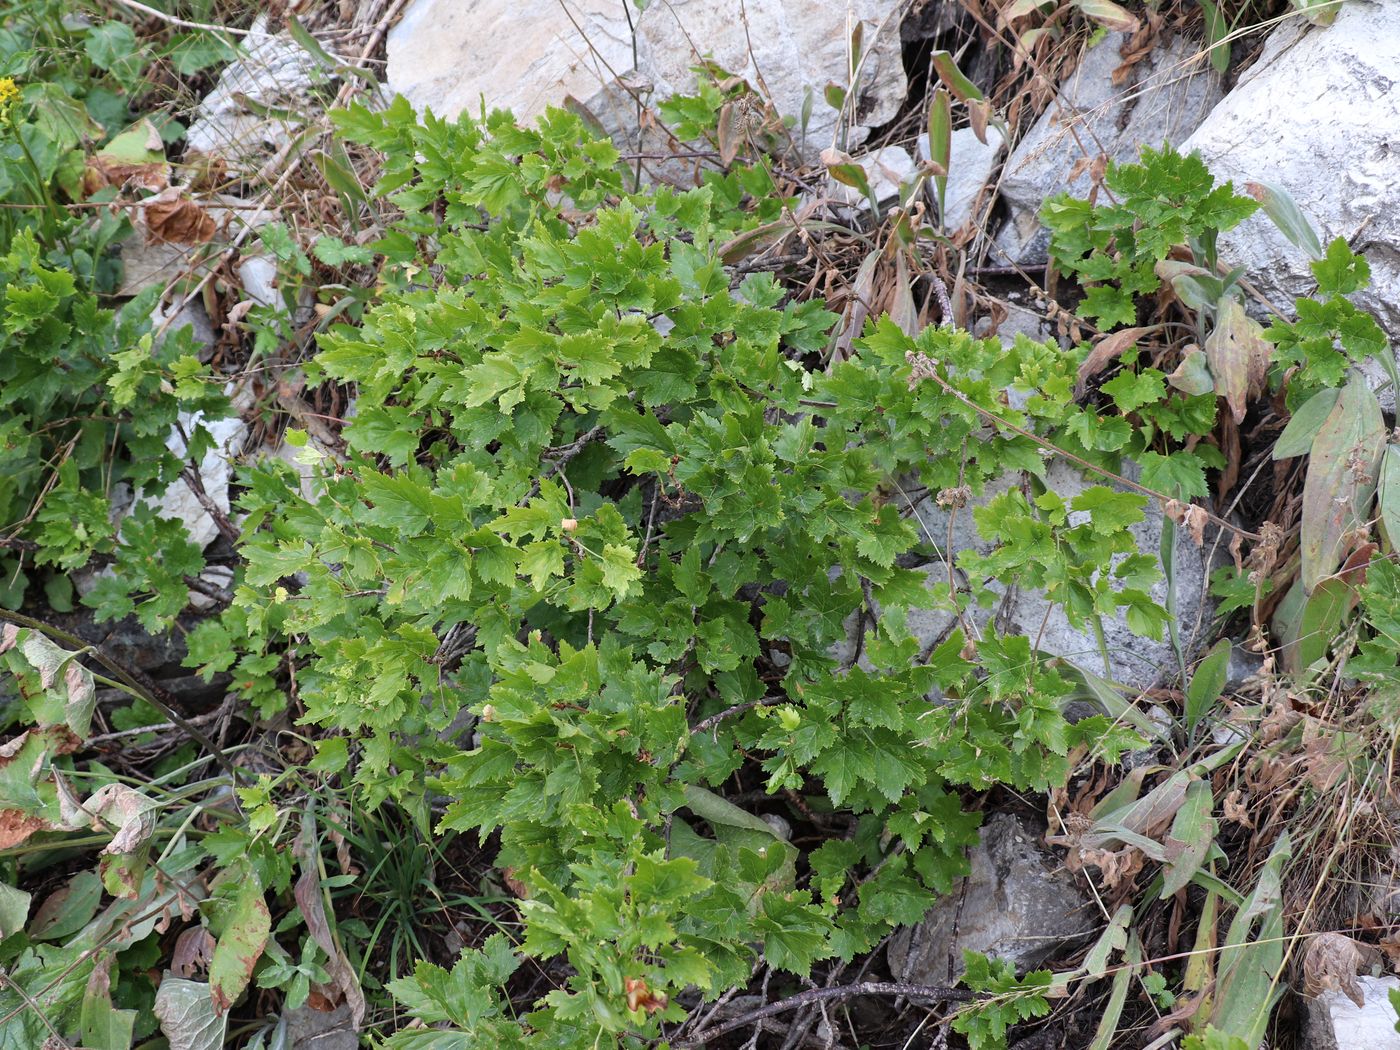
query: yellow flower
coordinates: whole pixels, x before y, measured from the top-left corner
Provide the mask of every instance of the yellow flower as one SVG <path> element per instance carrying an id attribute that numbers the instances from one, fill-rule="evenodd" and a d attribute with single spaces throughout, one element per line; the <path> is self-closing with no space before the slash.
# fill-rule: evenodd
<path id="1" fill-rule="evenodd" d="M 0 77 L 0 124 L 7 124 L 10 119 L 10 112 L 13 106 L 21 98 L 21 91 L 12 77 Z"/>

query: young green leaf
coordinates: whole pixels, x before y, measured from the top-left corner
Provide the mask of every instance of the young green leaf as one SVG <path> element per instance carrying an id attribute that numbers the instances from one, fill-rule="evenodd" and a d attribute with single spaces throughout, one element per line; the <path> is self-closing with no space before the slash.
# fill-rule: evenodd
<path id="1" fill-rule="evenodd" d="M 1187 730 L 1193 732 L 1221 697 L 1227 680 L 1229 660 L 1233 646 L 1229 639 L 1221 639 L 1209 651 L 1196 667 L 1186 691 L 1185 717 Z"/>

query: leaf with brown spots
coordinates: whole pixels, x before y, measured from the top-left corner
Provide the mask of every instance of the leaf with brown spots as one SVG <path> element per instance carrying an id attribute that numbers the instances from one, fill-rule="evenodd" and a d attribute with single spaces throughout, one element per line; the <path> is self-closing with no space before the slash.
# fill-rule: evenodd
<path id="1" fill-rule="evenodd" d="M 249 983 L 253 970 L 267 943 L 271 927 L 269 910 L 264 899 L 261 881 L 253 869 L 249 866 L 244 873 L 231 908 L 225 920 L 209 965 L 210 996 L 216 1016 L 225 1013 L 237 1000 Z"/>
<path id="2" fill-rule="evenodd" d="M 1243 422 L 1250 400 L 1263 392 L 1271 347 L 1263 338 L 1263 328 L 1245 313 L 1243 306 L 1234 296 L 1224 296 L 1217 303 L 1215 327 L 1206 340 L 1204 350 L 1217 393 L 1224 397 L 1236 423 Z"/>
<path id="3" fill-rule="evenodd" d="M 1378 400 L 1361 374 L 1353 372 L 1313 442 L 1303 489 L 1301 528 L 1301 582 L 1308 595 L 1338 568 L 1347 550 L 1347 535 L 1362 528 L 1369 519 L 1372 500 L 1377 488 L 1378 469 L 1385 442 L 1386 428 Z"/>

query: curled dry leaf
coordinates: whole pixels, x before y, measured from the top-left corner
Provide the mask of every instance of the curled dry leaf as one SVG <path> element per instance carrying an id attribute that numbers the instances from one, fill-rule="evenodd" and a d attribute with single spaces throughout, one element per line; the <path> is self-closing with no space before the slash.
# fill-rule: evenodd
<path id="1" fill-rule="evenodd" d="M 144 204 L 142 209 L 147 243 L 161 242 L 190 245 L 207 243 L 214 237 L 217 227 L 212 217 L 196 202 L 182 195 L 183 189 L 172 185 Z"/>
<path id="2" fill-rule="evenodd" d="M 1222 804 L 1222 808 L 1225 819 L 1249 829 L 1254 829 L 1253 820 L 1249 812 L 1249 807 L 1243 799 L 1243 791 L 1237 788 L 1227 794 Z"/>
<path id="3" fill-rule="evenodd" d="M 1314 936 L 1303 957 L 1304 991 L 1310 997 L 1315 997 L 1328 990 L 1340 990 L 1360 1009 L 1365 1006 L 1365 997 L 1356 979 L 1358 974 L 1369 974 L 1373 968 L 1381 965 L 1382 957 L 1379 950 L 1340 933 L 1328 932 Z"/>
<path id="4" fill-rule="evenodd" d="M 627 978 L 624 983 L 628 1009 L 634 1012 L 641 1010 L 649 1014 L 659 1012 L 666 1007 L 669 998 L 663 993 L 658 993 L 651 990 L 643 979 L 637 978 Z"/>
<path id="5" fill-rule="evenodd" d="M 170 166 L 165 158 L 164 145 L 159 132 L 151 122 L 144 119 L 118 135 L 91 158 L 84 172 L 82 186 L 84 193 L 90 195 L 106 187 L 160 192 L 169 186 Z"/>
<path id="6" fill-rule="evenodd" d="M 177 938 L 172 954 L 171 969 L 178 977 L 191 978 L 207 973 L 215 948 L 215 940 L 205 927 L 198 926 L 186 930 Z"/>
<path id="7" fill-rule="evenodd" d="M 1106 368 L 1145 336 L 1156 330 L 1157 326 L 1125 328 L 1100 338 L 1080 365 L 1077 382 L 1076 397 L 1082 396 L 1088 380 Z"/>
<path id="8" fill-rule="evenodd" d="M 325 968 L 339 989 L 350 1009 L 353 1028 L 358 1031 L 365 1017 L 366 1001 L 354 968 L 337 942 L 326 915 L 317 862 L 311 836 L 312 823 L 307 819 L 303 834 L 299 836 L 293 851 L 299 861 L 301 873 L 294 887 L 294 897 L 311 937 L 328 957 Z"/>
<path id="9" fill-rule="evenodd" d="M 104 786 L 92 794 L 82 806 L 91 816 L 93 827 L 98 830 L 116 828 L 114 836 L 101 853 L 105 855 L 132 853 L 149 839 L 155 828 L 158 803 L 127 785 L 113 783 Z"/>

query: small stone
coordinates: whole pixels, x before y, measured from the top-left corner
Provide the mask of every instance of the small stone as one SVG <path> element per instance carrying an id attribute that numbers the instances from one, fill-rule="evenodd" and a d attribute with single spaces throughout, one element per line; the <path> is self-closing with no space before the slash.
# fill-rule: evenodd
<path id="1" fill-rule="evenodd" d="M 882 206 L 900 199 L 902 187 L 912 182 L 917 170 L 913 160 L 905 150 L 899 147 L 887 147 L 875 153 L 854 158 L 864 171 L 873 196 Z M 869 210 L 869 201 L 860 190 L 828 178 L 828 196 L 839 204 L 859 210 Z"/>
<path id="2" fill-rule="evenodd" d="M 1305 1044 L 1310 1050 L 1400 1050 L 1400 1034 L 1396 1030 L 1397 1015 L 1388 998 L 1388 992 L 1400 989 L 1400 978 L 1361 976 L 1355 979 L 1364 996 L 1364 1004 L 1360 1008 L 1340 990 L 1327 990 L 1308 1002 L 1308 1026 Z"/>
<path id="3" fill-rule="evenodd" d="M 962 951 L 970 950 L 1008 961 L 1024 972 L 1055 957 L 1069 943 L 1093 932 L 1099 923 L 1097 913 L 1072 876 L 1055 857 L 1037 844 L 1041 833 L 1010 813 L 998 813 L 990 818 L 970 854 L 971 873 L 933 906 L 919 925 L 902 929 L 893 936 L 888 951 L 891 970 L 903 982 L 942 986 L 963 972 Z"/>
<path id="4" fill-rule="evenodd" d="M 180 425 L 188 435 L 202 421 L 213 438 L 215 447 L 204 456 L 199 465 L 199 471 L 206 494 L 225 515 L 230 511 L 229 486 L 232 476 L 232 459 L 241 452 L 248 433 L 247 425 L 237 417 L 204 422 L 200 413 L 192 414 L 181 412 Z M 154 501 L 156 514 L 184 522 L 190 541 L 203 549 L 219 535 L 218 527 L 183 478 L 178 478 Z M 167 447 L 179 455 L 184 455 L 185 445 L 178 429 L 173 429 L 166 442 Z"/>
<path id="5" fill-rule="evenodd" d="M 265 256 L 249 256 L 239 261 L 237 271 L 245 292 L 252 301 L 261 306 L 270 307 L 281 305 L 282 299 L 276 284 L 278 273 L 275 261 Z"/>
<path id="6" fill-rule="evenodd" d="M 1006 145 L 1002 132 L 993 125 L 984 129 L 988 141 L 984 144 L 970 127 L 952 131 L 945 200 L 946 208 L 943 225 L 949 233 L 960 229 L 974 218 L 974 208 L 990 181 Z M 931 159 L 927 132 L 918 137 L 918 153 L 920 161 L 927 162 Z M 935 194 L 931 184 L 930 195 Z"/>
<path id="7" fill-rule="evenodd" d="M 308 1005 L 286 1012 L 288 1050 L 355 1050 L 359 1045 L 359 1038 L 355 1028 L 349 1005 L 343 1004 L 331 1010 L 325 1011 L 314 1009 Z"/>
<path id="8" fill-rule="evenodd" d="M 234 572 L 230 567 L 223 565 L 208 565 L 199 575 L 200 580 L 212 586 L 227 589 L 231 586 L 234 578 Z M 216 603 L 215 599 L 200 591 L 192 589 L 189 592 L 189 605 L 197 611 L 206 611 L 215 607 Z"/>

